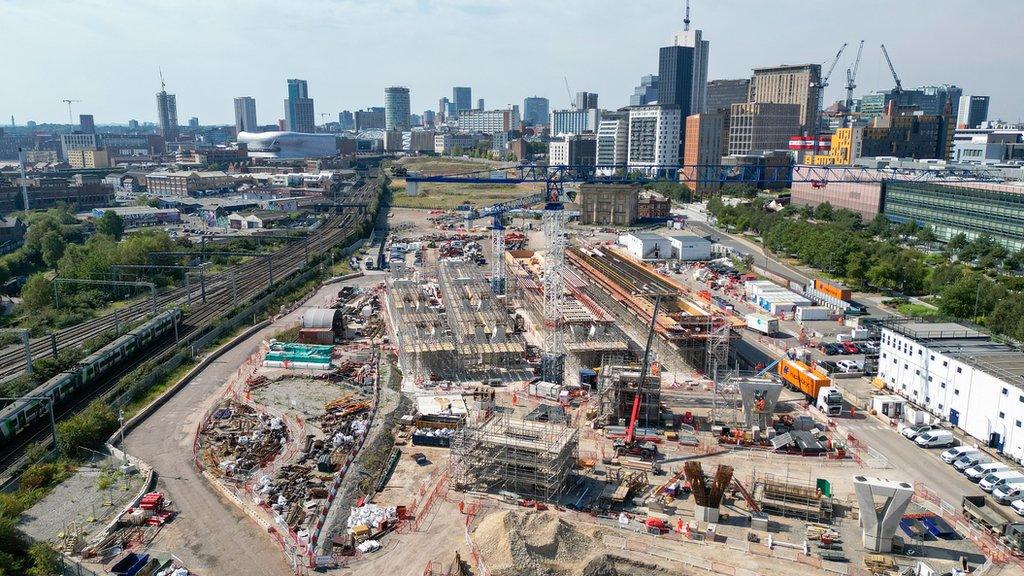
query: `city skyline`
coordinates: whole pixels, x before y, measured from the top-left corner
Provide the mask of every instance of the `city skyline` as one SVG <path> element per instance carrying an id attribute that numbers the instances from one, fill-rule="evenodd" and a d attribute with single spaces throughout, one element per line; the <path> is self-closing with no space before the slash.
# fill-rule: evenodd
<path id="1" fill-rule="evenodd" d="M 412 110 L 431 109 L 456 86 L 468 86 L 492 108 L 502 108 L 534 95 L 548 97 L 552 111 L 570 107 L 564 78 L 573 91 L 597 92 L 605 109 L 625 107 L 640 77 L 658 72 L 658 48 L 671 44 L 672 35 L 683 29 L 683 1 L 663 0 L 634 5 L 570 0 L 553 6 L 538 1 L 473 3 L 461 0 L 404 0 L 364 5 L 346 0 L 309 2 L 295 17 L 292 29 L 279 29 L 286 7 L 268 2 L 253 2 L 242 12 L 229 3 L 204 4 L 204 19 L 191 18 L 190 11 L 144 0 L 128 7 L 104 0 L 79 3 L 14 1 L 0 6 L 0 19 L 23 24 L 12 28 L 9 37 L 13 45 L 37 46 L 8 64 L 9 77 L 19 79 L 17 92 L 9 82 L 0 97 L 3 122 L 67 123 L 66 98 L 78 99 L 73 112 L 94 114 L 97 124 L 125 124 L 132 118 L 148 123 L 157 121 L 152 95 L 159 91 L 158 67 L 162 68 L 169 94 L 176 95 L 179 118 L 198 117 L 203 124 L 233 124 L 233 97 L 246 93 L 260 102 L 282 102 L 287 78 L 304 78 L 312 85 L 317 111 L 332 114 L 382 105 L 384 87 L 395 85 L 409 86 Z M 1005 54 L 998 36 L 986 32 L 990 22 L 1024 19 L 1024 3 L 993 0 L 974 6 L 966 19 L 962 5 L 951 1 L 890 3 L 873 0 L 858 5 L 859 20 L 842 19 L 840 31 L 828 32 L 829 22 L 841 23 L 832 10 L 796 0 L 779 0 L 769 12 L 752 0 L 693 1 L 691 29 L 700 29 L 711 43 L 708 80 L 749 77 L 753 68 L 784 64 L 829 63 L 841 43 L 866 40 L 855 96 L 892 87 L 893 82 L 878 45 L 885 42 L 904 88 L 951 82 L 968 93 L 992 96 L 989 117 L 1015 121 L 1024 117 L 1024 102 L 1019 96 L 1023 80 L 1006 72 L 1002 60 L 973 58 L 972 53 Z M 532 27 L 506 44 L 494 30 L 515 27 L 524 12 L 541 21 L 569 21 L 581 11 L 592 11 L 593 35 L 566 35 L 555 26 Z M 65 58 L 83 45 L 99 52 L 124 51 L 123 30 L 147 39 L 136 49 L 122 53 L 119 66 L 82 68 Z M 389 30 L 423 41 L 415 59 L 396 45 L 379 45 L 380 22 L 389 22 Z M 849 47 L 831 77 L 824 104 L 842 98 L 845 68 L 852 64 L 853 52 Z M 542 61 L 545 65 L 510 74 L 508 66 L 484 65 L 513 52 L 523 62 Z M 357 72 L 339 74 L 337 66 L 324 66 L 313 56 L 320 54 L 350 54 L 341 63 Z M 932 38 L 962 38 L 963 50 L 943 50 Z M 279 105 L 266 108 L 261 124 L 273 124 L 284 115 Z M 625 40 L 613 42 L 596 41 L 602 31 Z M 68 16 L 55 21 L 50 16 L 56 3 Z M 38 30 L 48 30 L 53 36 L 44 44 L 38 44 Z M 885 12 L 887 18 L 871 18 L 869 14 Z M 182 35 L 203 41 L 181 42 Z"/>

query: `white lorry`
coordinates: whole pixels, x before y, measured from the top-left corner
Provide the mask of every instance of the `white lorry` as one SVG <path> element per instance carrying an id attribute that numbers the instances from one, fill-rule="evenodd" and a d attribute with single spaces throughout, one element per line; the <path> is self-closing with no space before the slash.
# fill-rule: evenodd
<path id="1" fill-rule="evenodd" d="M 816 401 L 815 406 L 823 413 L 829 416 L 837 416 L 841 414 L 843 405 L 843 398 L 841 393 L 835 388 L 830 386 L 820 388 Z"/>
<path id="2" fill-rule="evenodd" d="M 773 335 L 779 331 L 779 322 L 777 318 L 761 314 L 745 314 L 746 327 L 751 330 L 767 335 Z"/>

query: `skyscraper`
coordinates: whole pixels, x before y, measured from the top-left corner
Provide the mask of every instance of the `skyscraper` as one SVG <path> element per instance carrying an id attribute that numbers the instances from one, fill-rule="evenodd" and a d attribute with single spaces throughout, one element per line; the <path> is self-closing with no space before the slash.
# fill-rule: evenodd
<path id="1" fill-rule="evenodd" d="M 355 130 L 355 120 L 352 111 L 345 110 L 339 113 L 339 125 L 342 130 Z"/>
<path id="2" fill-rule="evenodd" d="M 817 134 L 820 116 L 821 64 L 806 64 L 804 65 L 787 65 L 754 69 L 749 92 L 749 102 L 784 104 L 796 104 L 800 106 L 800 131 L 810 134 Z"/>
<path id="3" fill-rule="evenodd" d="M 288 79 L 288 98 L 284 101 L 285 109 L 285 125 L 287 130 L 295 132 L 314 133 L 315 128 L 314 104 L 312 99 L 308 97 L 308 89 L 306 80 L 296 79 Z"/>
<path id="4" fill-rule="evenodd" d="M 598 94 L 584 91 L 581 91 L 576 93 L 574 104 L 575 104 L 575 108 L 582 110 L 598 108 Z"/>
<path id="5" fill-rule="evenodd" d="M 710 45 L 708 41 L 702 39 L 702 30 L 689 30 L 689 20 L 688 13 L 684 23 L 684 31 L 674 35 L 673 42 L 674 46 L 681 46 L 693 49 L 692 58 L 692 71 L 690 75 L 690 111 L 683 111 L 684 119 L 687 115 L 704 112 L 707 92 L 707 74 Z"/>
<path id="6" fill-rule="evenodd" d="M 354 112 L 355 128 L 358 131 L 374 129 L 385 129 L 385 109 L 380 107 L 373 107 L 363 110 Z"/>
<path id="7" fill-rule="evenodd" d="M 234 100 L 235 122 L 236 134 L 242 132 L 258 132 L 257 123 L 255 98 L 247 97 L 236 97 Z"/>
<path id="8" fill-rule="evenodd" d="M 989 97 L 976 95 L 961 95 L 957 117 L 957 125 L 969 128 L 977 128 L 988 119 Z"/>
<path id="9" fill-rule="evenodd" d="M 410 106 L 410 100 L 409 89 L 405 87 L 392 86 L 385 89 L 384 101 L 385 103 L 385 130 L 400 130 L 402 131 L 411 129 Z"/>
<path id="10" fill-rule="evenodd" d="M 166 92 L 164 83 L 161 74 L 161 91 L 156 95 L 158 110 L 158 123 L 160 134 L 164 137 L 165 141 L 176 141 L 178 134 L 178 129 L 176 103 L 176 98 L 174 94 L 170 94 Z"/>
<path id="11" fill-rule="evenodd" d="M 453 87 L 453 93 L 452 102 L 454 102 L 456 111 L 468 110 L 472 108 L 472 92 L 471 87 Z"/>
<path id="12" fill-rule="evenodd" d="M 641 78 L 640 86 L 635 87 L 634 92 L 630 98 L 630 106 L 644 106 L 656 102 L 658 97 L 659 81 L 659 76 L 655 75 L 646 75 Z"/>
<path id="13" fill-rule="evenodd" d="M 421 114 L 423 125 L 426 126 L 433 126 L 435 123 L 436 113 L 432 110 L 426 110 Z"/>
<path id="14" fill-rule="evenodd" d="M 193 130 L 194 130 L 198 129 L 200 125 L 199 123 L 199 119 L 196 117 L 191 117 L 189 120 L 189 128 Z"/>
<path id="15" fill-rule="evenodd" d="M 707 88 L 705 106 L 706 112 L 723 112 L 729 114 L 732 104 L 747 102 L 749 93 L 750 79 L 721 79 L 707 82 Z"/>
<path id="16" fill-rule="evenodd" d="M 484 110 L 485 106 L 485 99 L 481 98 L 477 100 L 477 107 L 476 109 L 481 111 Z"/>
<path id="17" fill-rule="evenodd" d="M 549 102 L 547 98 L 534 96 L 525 98 L 523 110 L 524 110 L 523 119 L 524 124 L 529 126 L 538 125 L 544 125 L 549 123 Z"/>
<path id="18" fill-rule="evenodd" d="M 89 114 L 81 114 L 80 117 L 80 129 L 82 133 L 89 134 L 95 134 L 95 126 L 94 119 L 93 115 Z"/>

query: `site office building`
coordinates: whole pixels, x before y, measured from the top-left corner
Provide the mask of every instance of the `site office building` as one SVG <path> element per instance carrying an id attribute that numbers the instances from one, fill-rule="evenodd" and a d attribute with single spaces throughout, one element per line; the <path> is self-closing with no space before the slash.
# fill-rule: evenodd
<path id="1" fill-rule="evenodd" d="M 1008 345 L 993 341 L 990 337 L 975 330 L 958 324 L 906 323 L 883 328 L 879 358 L 878 377 L 882 379 L 887 387 L 976 439 L 976 445 L 991 447 L 1018 461 L 1024 461 L 1024 353 Z"/>

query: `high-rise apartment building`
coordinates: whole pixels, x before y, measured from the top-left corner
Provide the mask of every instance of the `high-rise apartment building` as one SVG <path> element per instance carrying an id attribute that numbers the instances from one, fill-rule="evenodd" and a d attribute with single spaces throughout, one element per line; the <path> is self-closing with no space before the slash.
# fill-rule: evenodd
<path id="1" fill-rule="evenodd" d="M 612 174 L 618 169 L 613 167 L 626 164 L 628 147 L 629 114 L 627 110 L 622 112 L 610 112 L 605 114 L 600 122 L 597 133 L 596 146 L 596 165 L 607 167 L 597 169 L 603 174 Z"/>
<path id="2" fill-rule="evenodd" d="M 485 109 L 485 99 L 481 98 L 477 100 L 477 104 L 476 109 L 481 111 Z"/>
<path id="3" fill-rule="evenodd" d="M 480 132 L 492 134 L 498 132 L 505 132 L 518 129 L 520 122 L 517 109 L 513 108 L 493 110 L 468 110 L 460 111 L 458 119 L 458 126 L 461 131 L 468 132 Z"/>
<path id="4" fill-rule="evenodd" d="M 821 101 L 821 64 L 805 64 L 803 65 L 787 65 L 754 69 L 749 91 L 748 101 L 754 103 L 794 104 L 799 106 L 799 131 L 788 135 L 784 145 L 779 149 L 788 147 L 788 136 L 804 133 L 814 134 L 818 133 Z"/>
<path id="5" fill-rule="evenodd" d="M 192 130 L 196 130 L 200 127 L 199 120 L 197 117 L 191 117 L 189 120 L 189 128 Z"/>
<path id="6" fill-rule="evenodd" d="M 174 94 L 169 94 L 163 89 L 156 95 L 158 110 L 158 124 L 159 130 L 165 141 L 176 141 L 178 134 L 178 125 L 176 105 L 176 98 Z"/>
<path id="7" fill-rule="evenodd" d="M 705 107 L 706 112 L 717 112 L 730 113 L 732 104 L 748 102 L 750 79 L 721 79 L 708 82 Z"/>
<path id="8" fill-rule="evenodd" d="M 726 129 L 726 113 L 719 111 L 691 115 L 686 118 L 683 161 L 684 168 L 680 177 L 681 181 L 689 186 L 691 190 L 699 194 L 713 193 L 720 188 L 719 176 L 717 167 L 726 151 L 728 140 Z"/>
<path id="9" fill-rule="evenodd" d="M 524 99 L 524 106 L 523 123 L 529 126 L 545 125 L 549 123 L 549 102 L 547 98 L 533 96 Z"/>
<path id="10" fill-rule="evenodd" d="M 549 141 L 549 165 L 554 166 L 560 165 L 575 166 L 594 166 L 596 159 L 596 142 L 593 135 L 566 134 Z"/>
<path id="11" fill-rule="evenodd" d="M 287 130 L 295 132 L 310 133 L 315 133 L 314 99 L 309 98 L 307 82 L 301 79 L 287 79 L 288 97 L 284 102 L 285 108 L 285 125 Z"/>
<path id="12" fill-rule="evenodd" d="M 399 87 L 395 86 L 386 88 L 384 97 L 385 107 L 385 130 L 408 130 L 411 128 L 410 107 L 410 96 L 408 87 Z"/>
<path id="13" fill-rule="evenodd" d="M 234 106 L 236 134 L 242 132 L 259 132 L 258 128 L 256 112 L 256 103 L 254 98 L 246 96 L 244 97 L 238 97 L 234 98 Z"/>
<path id="14" fill-rule="evenodd" d="M 80 150 L 94 150 L 98 148 L 98 142 L 96 133 L 83 133 L 77 132 L 69 134 L 61 134 L 60 139 L 61 151 L 64 158 L 68 160 L 70 152 Z"/>
<path id="15" fill-rule="evenodd" d="M 385 129 L 385 109 L 381 107 L 373 107 L 363 110 L 354 112 L 355 128 L 358 131 L 373 129 Z"/>
<path id="16" fill-rule="evenodd" d="M 679 148 L 681 124 L 680 109 L 674 106 L 651 105 L 640 107 L 634 107 L 629 110 L 627 161 L 630 170 L 637 169 L 651 173 L 658 172 L 674 172 L 674 168 L 663 168 L 667 166 L 677 166 L 680 160 Z"/>
<path id="17" fill-rule="evenodd" d="M 598 94 L 584 91 L 580 91 L 576 93 L 574 103 L 575 108 L 583 110 L 590 109 L 594 109 L 598 108 Z"/>
<path id="18" fill-rule="evenodd" d="M 472 91 L 471 87 L 453 87 L 453 94 L 452 101 L 455 105 L 456 115 L 463 110 L 468 110 L 472 109 Z"/>
<path id="19" fill-rule="evenodd" d="M 801 129 L 801 106 L 797 104 L 781 104 L 765 102 L 749 102 L 732 105 L 730 117 L 728 154 L 733 155 L 742 155 L 757 151 L 788 150 L 790 137 L 798 134 Z"/>
<path id="20" fill-rule="evenodd" d="M 961 96 L 957 116 L 957 125 L 969 129 L 979 128 L 982 123 L 988 120 L 989 96 L 967 95 Z"/>
<path id="21" fill-rule="evenodd" d="M 571 109 L 567 110 L 556 110 L 551 112 L 551 134 L 556 135 L 566 133 L 571 133 L 578 134 L 596 131 L 601 117 L 601 111 L 597 109 Z"/>
<path id="22" fill-rule="evenodd" d="M 659 79 L 659 75 L 646 75 L 641 78 L 640 84 L 634 88 L 634 92 L 630 97 L 630 106 L 642 106 L 655 103 L 658 99 Z"/>
<path id="23" fill-rule="evenodd" d="M 341 130 L 355 130 L 355 118 L 352 112 L 347 110 L 345 110 L 339 113 L 339 124 Z"/>
<path id="24" fill-rule="evenodd" d="M 88 134 L 95 134 L 95 127 L 94 116 L 90 114 L 83 114 L 79 116 L 80 120 L 80 132 Z"/>

